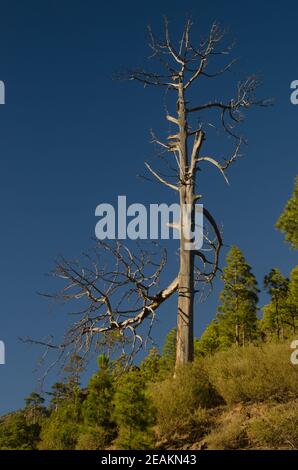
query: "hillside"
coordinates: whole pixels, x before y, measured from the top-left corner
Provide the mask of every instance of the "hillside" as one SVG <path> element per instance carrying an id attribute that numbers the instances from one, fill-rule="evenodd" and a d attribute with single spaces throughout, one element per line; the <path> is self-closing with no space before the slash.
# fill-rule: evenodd
<path id="1" fill-rule="evenodd" d="M 2 419 L 0 423 L 0 449 L 37 449 L 44 450 L 91 449 L 225 449 L 298 449 L 298 367 L 290 362 L 291 351 L 289 341 L 249 345 L 244 347 L 234 346 L 207 356 L 197 356 L 193 363 L 178 370 L 173 378 L 171 350 L 167 348 L 167 354 L 160 355 L 153 349 L 139 367 L 133 367 L 123 373 L 105 357 L 99 357 L 99 370 L 90 380 L 87 389 L 81 389 L 71 376 L 67 383 L 54 384 L 51 403 L 46 408 L 41 397 L 34 393 L 27 399 L 25 408 Z"/>
<path id="2" fill-rule="evenodd" d="M 261 403 L 254 403 L 248 404 L 243 403 L 231 406 L 222 406 L 214 409 L 209 413 L 209 417 L 212 422 L 212 430 L 202 437 L 196 438 L 196 433 L 178 437 L 171 442 L 160 442 L 158 446 L 162 449 L 181 450 L 268 450 L 276 449 L 283 450 L 298 450 L 298 403 L 297 399 L 289 400 L 284 403 L 279 403 L 274 400 L 268 400 Z"/>

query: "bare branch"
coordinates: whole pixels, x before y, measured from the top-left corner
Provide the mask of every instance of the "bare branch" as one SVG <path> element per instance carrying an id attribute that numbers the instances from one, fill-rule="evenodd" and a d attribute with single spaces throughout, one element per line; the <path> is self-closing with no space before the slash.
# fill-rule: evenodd
<path id="1" fill-rule="evenodd" d="M 205 136 L 204 132 L 201 130 L 199 130 L 196 134 L 194 142 L 191 157 L 191 161 L 190 172 L 191 178 L 193 175 L 196 167 L 197 159 L 197 155 L 201 147 L 204 140 Z"/>
<path id="2" fill-rule="evenodd" d="M 152 169 L 150 165 L 146 162 L 145 161 L 145 165 L 147 168 L 156 179 L 163 184 L 168 187 L 175 190 L 175 191 L 179 191 L 179 188 L 176 186 L 170 183 L 165 180 Z"/>
<path id="3" fill-rule="evenodd" d="M 154 298 L 150 304 L 145 306 L 136 316 L 130 318 L 119 323 L 113 323 L 108 327 L 104 327 L 100 328 L 96 327 L 91 327 L 91 329 L 85 329 L 84 333 L 90 332 L 95 333 L 102 333 L 116 329 L 121 330 L 133 326 L 138 326 L 146 318 L 150 315 L 152 315 L 154 311 L 158 309 L 162 303 L 170 297 L 178 288 L 178 278 L 176 277 L 171 283 L 168 287 L 162 290 L 156 294 Z"/>
<path id="4" fill-rule="evenodd" d="M 166 45 L 168 49 L 168 50 L 176 62 L 180 64 L 184 67 L 185 66 L 185 62 L 183 58 L 176 52 L 170 40 L 169 29 L 168 24 L 168 20 L 165 16 L 164 18 L 165 32 L 166 41 Z"/>
<path id="5" fill-rule="evenodd" d="M 224 169 L 228 167 L 222 167 L 220 163 L 211 157 L 205 156 L 204 156 L 196 159 L 196 163 L 198 163 L 202 161 L 206 161 L 212 164 L 218 168 L 219 169 L 227 184 L 229 184 L 229 182 L 224 172 Z"/>
<path id="6" fill-rule="evenodd" d="M 213 261 L 208 260 L 202 251 L 195 251 L 194 254 L 202 260 L 205 267 L 206 264 L 211 265 L 211 270 L 208 272 L 203 271 L 202 273 L 199 269 L 199 276 L 196 280 L 197 282 L 203 280 L 203 282 L 211 283 L 215 277 L 219 269 L 219 256 L 222 245 L 223 245 L 222 238 L 220 231 L 217 225 L 215 220 L 208 210 L 204 206 L 203 211 L 204 216 L 211 226 L 214 232 L 215 236 L 215 241 L 208 239 L 208 245 L 213 252 Z"/>
<path id="7" fill-rule="evenodd" d="M 53 296 L 54 299 L 70 303 L 74 301 L 78 306 L 83 305 L 78 311 L 79 319 L 71 324 L 62 341 L 57 344 L 46 341 L 25 340 L 44 346 L 48 349 L 63 351 L 72 348 L 77 351 L 91 352 L 92 344 L 95 349 L 102 335 L 102 345 L 108 345 L 109 338 L 107 335 L 115 334 L 114 340 L 129 344 L 134 352 L 141 346 L 141 336 L 134 330 L 140 325 L 158 309 L 160 305 L 172 295 L 178 288 L 178 281 L 176 277 L 166 288 L 159 289 L 160 276 L 167 263 L 167 258 L 165 250 L 160 251 L 156 244 L 152 244 L 156 249 L 149 251 L 140 247 L 138 253 L 132 254 L 129 248 L 118 241 L 113 244 L 99 241 L 92 253 L 83 255 L 83 261 L 69 261 L 62 258 L 57 263 L 53 276 L 63 280 L 64 288 Z"/>

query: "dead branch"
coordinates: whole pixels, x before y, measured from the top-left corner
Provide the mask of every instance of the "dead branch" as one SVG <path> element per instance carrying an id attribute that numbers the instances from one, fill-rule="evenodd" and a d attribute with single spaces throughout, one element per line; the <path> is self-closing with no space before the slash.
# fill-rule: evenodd
<path id="1" fill-rule="evenodd" d="M 61 301 L 74 302 L 77 307 L 78 320 L 71 324 L 62 342 L 55 344 L 44 341 L 26 340 L 41 345 L 49 349 L 66 350 L 71 347 L 78 352 L 82 350 L 89 353 L 94 345 L 94 339 L 100 334 L 105 338 L 114 331 L 120 340 L 129 344 L 129 335 L 132 339 L 130 343 L 132 349 L 131 353 L 135 352 L 137 340 L 141 344 L 141 337 L 135 329 L 148 318 L 154 318 L 154 312 L 178 289 L 178 281 L 176 277 L 166 288 L 159 289 L 160 277 L 167 262 L 166 251 L 159 248 L 152 244 L 151 251 L 141 248 L 133 253 L 128 247 L 118 241 L 114 243 L 107 243 L 99 240 L 94 250 L 90 253 L 84 254 L 82 260 L 70 261 L 63 258 L 57 261 L 55 269 L 51 275 L 59 279 L 65 284 L 61 290 L 51 295 L 53 299 Z"/>

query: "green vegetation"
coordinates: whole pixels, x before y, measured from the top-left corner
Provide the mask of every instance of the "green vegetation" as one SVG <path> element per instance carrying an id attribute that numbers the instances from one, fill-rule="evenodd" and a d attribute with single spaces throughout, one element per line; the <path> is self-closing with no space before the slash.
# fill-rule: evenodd
<path id="1" fill-rule="evenodd" d="M 289 279 L 282 274 L 278 268 L 274 268 L 264 277 L 264 288 L 270 298 L 268 304 L 262 307 L 262 318 L 258 318 L 258 288 L 255 276 L 240 249 L 234 245 L 228 254 L 221 278 L 223 285 L 216 317 L 195 342 L 195 361 L 174 371 L 177 329 L 170 330 L 161 353 L 154 347 L 138 366 L 123 368 L 120 361 L 111 362 L 104 354 L 98 358 L 98 370 L 90 379 L 86 389 L 79 384 L 83 366 L 82 358 L 75 354 L 71 357 L 62 381 L 53 385 L 47 400 L 35 392 L 25 399 L 24 409 L 0 418 L 0 449 L 78 450 L 117 449 L 238 449 L 298 449 L 298 368 L 289 361 L 292 351 L 290 346 L 298 328 L 298 265 L 292 269 Z M 286 238 L 297 249 L 297 215 L 297 178 L 295 192 L 276 226 L 286 233 Z"/>
<path id="2" fill-rule="evenodd" d="M 22 450 L 30 450 L 35 449 L 39 439 L 41 427 L 38 423 L 32 424 L 27 419 L 24 412 L 20 411 L 9 416 L 2 420 L 0 424 L 0 450 L 15 450 L 17 449 Z"/>
<path id="3" fill-rule="evenodd" d="M 209 380 L 206 372 L 199 361 L 195 362 L 177 371 L 175 378 L 168 378 L 151 387 L 151 395 L 156 411 L 156 430 L 159 438 L 170 440 L 186 432 L 196 432 L 196 434 L 202 434 L 208 421 L 207 415 L 204 411 L 222 402 L 221 398 L 213 387 Z"/>
<path id="4" fill-rule="evenodd" d="M 142 375 L 138 369 L 133 368 L 126 373 L 122 375 L 117 384 L 114 402 L 114 415 L 118 428 L 118 436 L 115 442 L 117 448 L 126 450 L 141 449 L 146 449 L 153 448 L 153 436 L 151 428 L 154 422 L 154 413 L 153 406 L 146 393 L 146 383 Z"/>
<path id="5" fill-rule="evenodd" d="M 266 414 L 261 417 L 255 418 L 251 423 L 248 432 L 248 434 L 251 440 L 256 441 L 262 446 L 272 449 L 287 448 L 298 449 L 298 402 L 292 402 L 286 404 L 278 405 L 269 410 Z"/>
<path id="6" fill-rule="evenodd" d="M 276 228 L 277 228 L 285 234 L 285 238 L 290 244 L 292 248 L 298 249 L 298 176 L 296 176 L 294 190 L 292 195 L 285 207 L 276 224 Z"/>
<path id="7" fill-rule="evenodd" d="M 251 267 L 247 263 L 243 254 L 238 247 L 233 246 L 228 254 L 226 259 L 227 265 L 223 270 L 221 278 L 225 284 L 220 296 L 221 303 L 218 309 L 218 314 L 220 341 L 222 345 L 229 346 L 233 344 L 244 345 L 248 342 L 252 341 L 256 336 L 258 291 L 257 284 L 255 277 L 251 271 Z"/>
<path id="8" fill-rule="evenodd" d="M 298 392 L 298 368 L 291 364 L 289 354 L 290 349 L 288 343 L 270 343 L 260 346 L 256 346 L 250 345 L 244 348 L 233 347 L 227 351 L 221 351 L 217 353 L 211 358 L 206 359 L 205 366 L 208 371 L 210 381 L 218 392 L 229 405 L 241 402 L 259 402 L 268 399 L 283 400 L 293 398 Z"/>
<path id="9" fill-rule="evenodd" d="M 56 396 L 46 408 L 37 400 L 16 413 L 2 419 L 0 423 L 0 449 L 7 449 L 93 450 L 102 449 L 152 449 L 207 448 L 212 449 L 275 448 L 298 449 L 297 425 L 298 421 L 298 367 L 291 364 L 289 342 L 273 341 L 259 345 L 235 346 L 204 356 L 199 355 L 192 364 L 179 369 L 174 376 L 164 373 L 162 356 L 157 356 L 159 362 L 155 362 L 158 380 L 148 380 L 147 368 L 135 366 L 120 374 L 106 358 L 99 360 L 100 368 L 90 380 L 87 389 L 81 389 L 76 385 L 71 395 L 57 404 Z"/>

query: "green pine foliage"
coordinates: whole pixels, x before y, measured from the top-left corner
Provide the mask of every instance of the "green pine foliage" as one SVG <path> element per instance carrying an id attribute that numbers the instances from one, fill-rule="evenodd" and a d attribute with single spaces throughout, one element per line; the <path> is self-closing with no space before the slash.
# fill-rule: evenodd
<path id="1" fill-rule="evenodd" d="M 159 353 L 155 347 L 150 350 L 149 354 L 145 357 L 141 363 L 140 370 L 143 377 L 146 383 L 152 383 L 160 380 L 160 378 L 162 375 L 162 357 Z"/>
<path id="2" fill-rule="evenodd" d="M 295 335 L 298 327 L 298 265 L 293 268 L 291 272 L 287 298 L 286 301 L 286 307 L 287 315 L 286 317 L 287 321 L 287 325 L 293 335 Z"/>
<path id="3" fill-rule="evenodd" d="M 75 449 L 80 430 L 80 426 L 82 423 L 82 404 L 83 398 L 81 390 L 78 388 L 73 391 L 73 396 L 67 400 L 60 402 L 45 421 L 42 428 L 40 437 L 41 441 L 39 445 L 39 449 L 44 450 L 71 450 Z"/>
<path id="4" fill-rule="evenodd" d="M 167 334 L 162 350 L 161 365 L 161 369 L 165 375 L 173 373 L 175 365 L 176 353 L 177 330 L 178 329 L 174 328 Z"/>
<path id="5" fill-rule="evenodd" d="M 88 384 L 88 391 L 86 399 L 82 402 L 82 416 L 83 424 L 80 429 L 80 434 L 76 449 L 86 448 L 90 450 L 99 450 L 109 445 L 115 436 L 116 429 L 116 425 L 112 417 L 113 411 L 114 385 L 114 380 L 110 362 L 106 356 L 100 356 L 98 359 L 98 365 L 99 371 L 93 375 Z"/>
<path id="6" fill-rule="evenodd" d="M 114 394 L 114 386 L 112 374 L 108 360 L 105 356 L 101 356 L 98 360 L 99 371 L 93 375 L 88 384 L 88 394 L 82 405 L 82 415 L 86 425 L 97 425 L 106 428 L 113 428 L 114 424 L 112 420 L 112 410 L 113 412 L 112 402 Z"/>
<path id="7" fill-rule="evenodd" d="M 220 331 L 219 324 L 217 320 L 213 320 L 206 328 L 199 340 L 195 341 L 194 345 L 195 349 L 195 356 L 209 356 L 213 354 L 220 349 L 221 344 L 220 337 Z"/>
<path id="8" fill-rule="evenodd" d="M 41 425 L 38 423 L 29 423 L 23 411 L 19 411 L 19 412 L 12 414 L 0 422 L 0 450 L 36 450 L 40 437 Z"/>
<path id="9" fill-rule="evenodd" d="M 298 247 L 298 174 L 295 180 L 295 184 L 293 193 L 286 205 L 276 224 L 276 228 L 285 234 L 285 238 L 292 248 L 297 249 Z"/>
<path id="10" fill-rule="evenodd" d="M 264 306 L 263 309 L 262 330 L 267 334 L 277 338 L 278 339 L 284 339 L 286 335 L 288 311 L 287 302 L 289 287 L 289 279 L 284 277 L 278 268 L 273 268 L 264 279 L 264 286 L 271 298 L 270 303 Z"/>
<path id="11" fill-rule="evenodd" d="M 226 258 L 227 264 L 223 271 L 221 278 L 224 283 L 224 287 L 220 295 L 220 305 L 218 309 L 219 339 L 221 347 L 228 347 L 234 344 L 245 346 L 244 345 L 256 339 L 257 331 L 257 317 L 258 289 L 256 279 L 241 250 L 233 245 Z"/>
<path id="12" fill-rule="evenodd" d="M 124 374 L 118 379 L 116 389 L 114 400 L 114 418 L 118 428 L 118 436 L 115 442 L 117 448 L 125 450 L 140 449 L 146 449 L 151 448 L 153 441 L 152 426 L 154 422 L 154 410 L 146 390 L 146 383 L 140 371 L 133 368 Z"/>
<path id="13" fill-rule="evenodd" d="M 279 269 L 273 268 L 268 275 L 265 276 L 264 281 L 264 286 L 271 297 L 270 302 L 263 307 L 263 317 L 261 323 L 261 328 L 267 339 L 271 339 L 282 340 L 293 336 L 296 332 L 298 324 L 298 297 L 297 293 L 298 289 L 298 265 L 292 271 L 289 279 L 282 275 Z"/>

